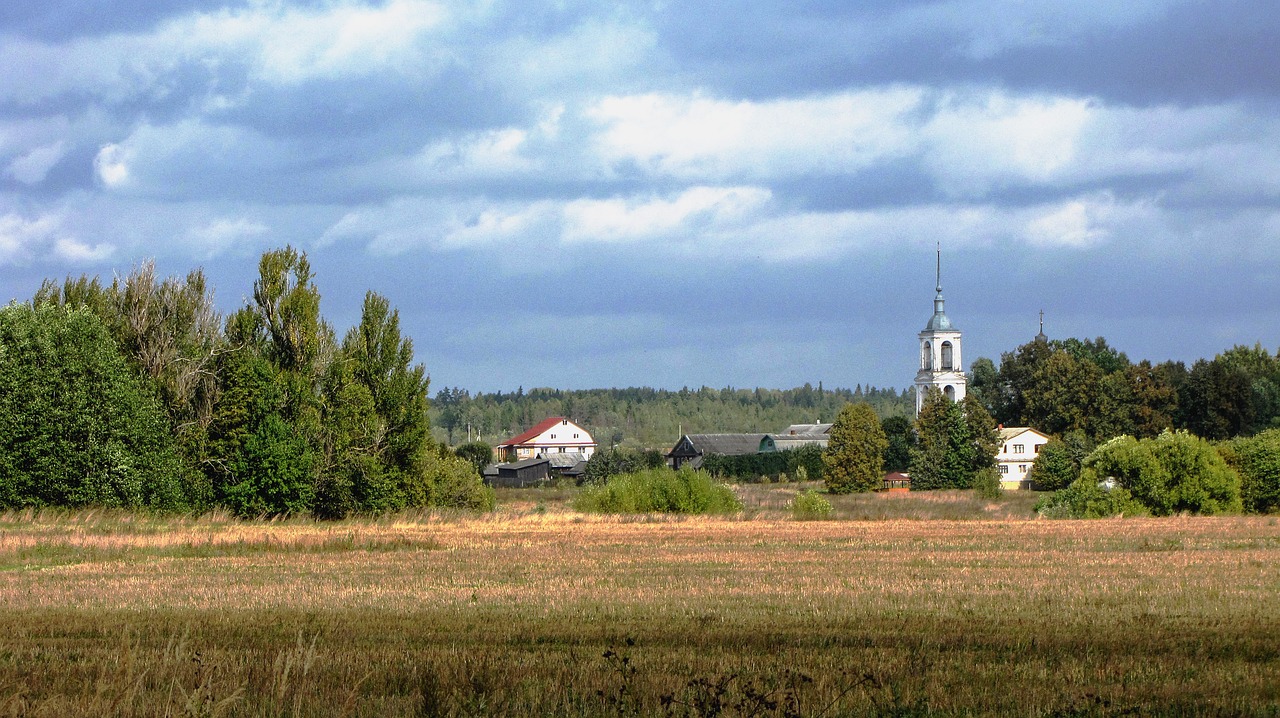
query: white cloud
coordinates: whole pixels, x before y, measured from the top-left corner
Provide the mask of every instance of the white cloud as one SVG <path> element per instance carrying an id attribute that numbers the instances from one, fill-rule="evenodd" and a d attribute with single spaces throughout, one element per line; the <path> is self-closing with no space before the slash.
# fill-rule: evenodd
<path id="1" fill-rule="evenodd" d="M 72 239 L 63 237 L 54 241 L 52 250 L 55 257 L 76 263 L 91 263 L 100 262 L 110 258 L 115 252 L 115 247 L 107 243 L 101 243 L 92 245 Z"/>
<path id="2" fill-rule="evenodd" d="M 567 242 L 606 242 L 633 241 L 677 236 L 694 237 L 706 231 L 719 231 L 739 225 L 761 210 L 773 195 L 768 189 L 756 187 L 693 187 L 670 199 L 652 197 L 640 199 L 577 200 L 567 203 L 562 210 L 564 219 L 563 239 Z"/>
<path id="3" fill-rule="evenodd" d="M 119 187 L 128 181 L 130 175 L 128 159 L 130 154 L 120 145 L 112 143 L 102 146 L 95 157 L 94 166 L 97 177 L 102 184 L 109 188 Z"/>
<path id="4" fill-rule="evenodd" d="M 973 95 L 950 95 L 942 101 L 940 109 L 922 128 L 923 160 L 950 194 L 957 196 L 982 196 L 995 184 L 1010 182 L 1042 184 L 1051 182 L 1077 159 L 1079 139 L 1094 114 L 1089 100 L 1060 97 L 1012 97 L 1002 93 L 984 92 Z"/>
<path id="5" fill-rule="evenodd" d="M 244 218 L 219 218 L 205 224 L 189 229 L 186 235 L 188 242 L 207 259 L 219 255 L 245 241 L 257 238 L 266 234 L 269 230 L 266 224 Z"/>
<path id="6" fill-rule="evenodd" d="M 107 242 L 90 245 L 71 237 L 64 228 L 62 219 L 52 215 L 44 215 L 30 220 L 16 213 L 8 213 L 0 217 L 0 264 L 23 264 L 39 260 L 60 259 L 80 263 L 91 263 L 109 258 L 115 252 L 115 247 Z"/>
<path id="7" fill-rule="evenodd" d="M 286 85 L 314 78 L 359 75 L 379 69 L 407 69 L 426 58 L 420 43 L 425 34 L 441 26 L 447 15 L 440 4 L 419 0 L 392 0 L 380 6 L 349 3 L 333 3 L 319 10 L 293 8 L 277 3 L 259 4 L 245 11 L 223 11 L 180 18 L 164 26 L 158 34 L 160 43 L 210 52 L 240 51 L 255 59 L 255 72 L 265 79 Z"/>
<path id="8" fill-rule="evenodd" d="M 912 145 L 909 113 L 918 108 L 923 92 L 912 88 L 889 88 L 803 99 L 787 99 L 762 102 L 716 100 L 695 94 L 687 96 L 654 94 L 606 97 L 587 109 L 585 115 L 599 126 L 592 143 L 602 162 L 625 169 L 631 163 L 651 173 L 689 178 L 761 177 L 826 172 L 851 172 L 877 161 L 903 154 Z"/>
<path id="9" fill-rule="evenodd" d="M 48 173 L 66 154 L 67 146 L 64 141 L 59 140 L 51 144 L 33 149 L 10 163 L 6 173 L 23 184 L 30 185 L 38 184 L 44 180 Z"/>
<path id="10" fill-rule="evenodd" d="M 1033 246 L 1061 246 L 1081 249 L 1094 246 L 1107 239 L 1110 234 L 1107 225 L 1115 205 L 1114 199 L 1110 195 L 1094 198 L 1069 200 L 1034 217 L 1027 223 L 1025 236 Z"/>

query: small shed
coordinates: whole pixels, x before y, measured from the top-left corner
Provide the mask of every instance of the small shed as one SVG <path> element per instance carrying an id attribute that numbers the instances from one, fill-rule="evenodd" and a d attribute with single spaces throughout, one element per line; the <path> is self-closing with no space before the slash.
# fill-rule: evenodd
<path id="1" fill-rule="evenodd" d="M 521 488 L 540 485 L 546 483 L 550 476 L 550 461 L 545 458 L 534 458 L 511 463 L 495 465 L 496 472 L 485 471 L 484 478 L 491 486 L 506 488 Z"/>
<path id="2" fill-rule="evenodd" d="M 882 490 L 893 492 L 905 492 L 910 490 L 910 479 L 909 474 L 898 472 L 890 472 L 883 477 Z"/>

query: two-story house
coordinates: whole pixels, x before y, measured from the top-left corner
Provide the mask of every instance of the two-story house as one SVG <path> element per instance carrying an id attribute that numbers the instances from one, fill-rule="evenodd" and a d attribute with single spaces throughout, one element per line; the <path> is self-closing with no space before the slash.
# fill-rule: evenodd
<path id="1" fill-rule="evenodd" d="M 1025 489 L 1030 488 L 1027 475 L 1042 446 L 1049 441 L 1049 437 L 1034 429 L 1027 427 L 1002 427 L 999 431 L 1000 444 L 996 457 L 1002 487 L 1006 489 Z"/>
<path id="2" fill-rule="evenodd" d="M 579 453 L 583 461 L 589 459 L 595 450 L 596 444 L 591 436 L 586 430 L 564 417 L 549 417 L 527 431 L 510 439 L 497 447 L 498 455 L 506 462 L 514 462 L 532 458 L 548 456 L 552 454 Z"/>

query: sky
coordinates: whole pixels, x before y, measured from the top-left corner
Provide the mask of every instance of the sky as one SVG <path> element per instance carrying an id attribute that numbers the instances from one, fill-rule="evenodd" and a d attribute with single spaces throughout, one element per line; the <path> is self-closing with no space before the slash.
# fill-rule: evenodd
<path id="1" fill-rule="evenodd" d="M 1280 317 L 1280 6 L 1272 0 L 936 0 L 808 0 L 601 2 L 594 0 L 357 1 L 48 0 L 0 4 L 0 286 L 2 299 L 28 300 L 44 278 L 123 275 L 150 258 L 165 276 L 203 267 L 224 313 L 247 302 L 261 252 L 289 244 L 308 253 L 326 314 L 340 337 L 354 323 L 369 289 L 390 298 L 433 384 L 486 392 L 520 388 L 679 387 L 911 386 L 918 363 L 918 334 L 933 311 L 935 248 L 940 246 L 948 316 L 964 333 L 964 360 L 999 356 L 1036 335 L 1040 309 L 1050 338 L 1102 336 L 1134 359 L 1195 361 L 1240 344 L 1277 348 Z"/>

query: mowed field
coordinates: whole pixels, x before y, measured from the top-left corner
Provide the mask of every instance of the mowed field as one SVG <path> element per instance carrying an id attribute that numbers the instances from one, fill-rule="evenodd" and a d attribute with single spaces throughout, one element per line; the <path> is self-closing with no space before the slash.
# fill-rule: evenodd
<path id="1" fill-rule="evenodd" d="M 0 715 L 800 715 L 1280 715 L 1280 523 L 1273 517 L 1191 518 L 1054 521 L 1030 519 L 1031 496 L 982 503 L 963 492 L 840 498 L 834 521 L 791 522 L 783 508 L 794 487 L 741 487 L 749 510 L 732 519 L 584 516 L 566 508 L 569 491 L 503 492 L 499 512 L 486 516 L 419 515 L 343 522 L 238 522 L 225 517 L 163 519 L 102 512 L 11 514 L 0 517 Z"/>

